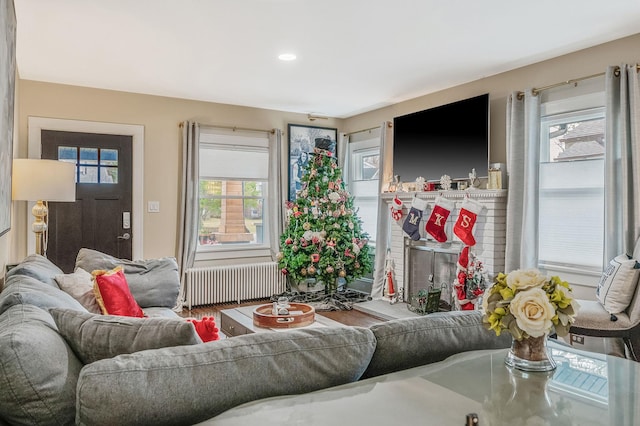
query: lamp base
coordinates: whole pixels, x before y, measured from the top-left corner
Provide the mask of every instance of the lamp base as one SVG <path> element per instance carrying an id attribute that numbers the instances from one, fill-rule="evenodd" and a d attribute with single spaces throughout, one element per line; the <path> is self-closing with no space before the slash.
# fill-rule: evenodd
<path id="1" fill-rule="evenodd" d="M 48 226 L 46 222 L 46 218 L 48 214 L 48 207 L 42 200 L 38 200 L 32 209 L 32 215 L 36 218 L 32 225 L 32 230 L 35 234 L 36 240 L 35 253 L 44 256 L 46 255 L 46 248 L 45 235 Z"/>

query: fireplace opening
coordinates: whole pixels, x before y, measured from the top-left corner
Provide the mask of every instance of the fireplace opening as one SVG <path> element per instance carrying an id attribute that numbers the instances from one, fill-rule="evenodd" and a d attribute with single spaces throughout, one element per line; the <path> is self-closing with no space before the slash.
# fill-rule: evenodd
<path id="1" fill-rule="evenodd" d="M 438 311 L 448 311 L 452 309 L 453 301 L 452 289 L 456 274 L 456 267 L 459 253 L 462 248 L 461 244 L 457 243 L 441 244 L 425 240 L 415 241 L 409 238 L 405 238 L 404 297 L 405 302 L 411 304 L 416 302 L 418 294 L 422 295 L 427 292 L 441 290 Z"/>

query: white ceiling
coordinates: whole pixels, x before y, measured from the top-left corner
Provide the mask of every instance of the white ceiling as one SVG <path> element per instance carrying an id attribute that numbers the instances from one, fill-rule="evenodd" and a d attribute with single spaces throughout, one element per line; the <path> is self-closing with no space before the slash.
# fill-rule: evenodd
<path id="1" fill-rule="evenodd" d="M 72 0 L 15 0 L 17 22 L 17 60 L 20 77 L 26 79 L 247 106 L 343 118 L 640 32 L 640 0 L 482 0 Z M 294 52 L 299 59 L 284 63 L 276 58 L 282 52 Z"/>

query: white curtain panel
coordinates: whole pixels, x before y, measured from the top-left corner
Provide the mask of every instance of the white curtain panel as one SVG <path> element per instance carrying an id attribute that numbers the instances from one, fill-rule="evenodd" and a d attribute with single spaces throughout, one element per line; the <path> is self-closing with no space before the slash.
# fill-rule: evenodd
<path id="1" fill-rule="evenodd" d="M 377 236 L 377 240 L 375 252 L 375 259 L 371 297 L 374 299 L 382 298 L 386 279 L 385 268 L 385 260 L 387 248 L 390 246 L 390 223 L 389 218 L 390 214 L 388 204 L 380 197 L 378 197 L 378 214 L 376 232 Z M 381 195 L 392 174 L 393 131 L 388 122 L 383 122 L 381 126 L 380 135 L 380 156 L 382 168 L 379 181 L 379 193 Z"/>
<path id="2" fill-rule="evenodd" d="M 275 260 L 276 255 L 279 250 L 279 236 L 282 234 L 285 220 L 284 213 L 283 200 L 287 197 L 283 194 L 288 194 L 286 174 L 283 179 L 283 173 L 287 173 L 288 162 L 286 160 L 286 156 L 282 147 L 282 131 L 278 128 L 269 134 L 269 153 L 271 160 L 269 174 L 275 178 L 270 179 L 271 184 L 269 187 L 269 206 L 274 206 L 269 209 L 270 242 L 272 257 Z"/>
<path id="3" fill-rule="evenodd" d="M 637 192 L 640 187 L 640 154 L 639 150 L 640 138 L 640 77 L 636 65 L 623 64 L 619 67 L 612 66 L 607 69 L 605 77 L 606 111 L 605 176 L 605 233 L 604 261 L 605 265 L 616 256 L 623 253 L 631 254 L 636 241 L 640 235 L 640 197 Z"/>
<path id="4" fill-rule="evenodd" d="M 343 182 L 348 182 L 348 175 L 346 169 L 349 163 L 346 159 L 348 151 L 348 146 L 350 139 L 348 134 L 341 133 L 337 142 L 337 164 L 342 169 Z"/>
<path id="5" fill-rule="evenodd" d="M 198 190 L 199 182 L 199 123 L 184 121 L 182 127 L 181 144 L 182 148 L 181 179 L 178 231 L 178 247 L 177 260 L 179 265 L 180 281 L 180 304 L 185 300 L 185 271 L 193 266 L 197 247 L 198 229 L 199 194 Z M 176 310 L 181 310 L 183 306 L 177 306 Z"/>
<path id="6" fill-rule="evenodd" d="M 522 95 L 515 91 L 510 96 L 507 103 L 507 169 L 509 185 L 508 187 L 505 273 L 516 269 L 537 267 L 538 247 L 538 175 L 540 151 L 539 147 L 540 133 L 539 125 L 540 119 L 540 99 L 528 90 Z"/>

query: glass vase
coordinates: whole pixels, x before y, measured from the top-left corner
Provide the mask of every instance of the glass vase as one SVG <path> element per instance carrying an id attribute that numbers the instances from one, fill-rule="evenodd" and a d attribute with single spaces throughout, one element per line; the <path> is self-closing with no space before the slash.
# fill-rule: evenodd
<path id="1" fill-rule="evenodd" d="M 571 426 L 575 424 L 573 420 L 574 416 L 570 405 L 562 402 L 554 403 L 548 392 L 548 384 L 554 375 L 554 371 L 540 372 L 527 372 L 512 368 L 507 368 L 509 374 L 505 377 L 501 376 L 492 386 L 491 396 L 487 398 L 483 404 L 482 411 L 483 424 L 496 425 L 546 425 Z"/>
<path id="2" fill-rule="evenodd" d="M 509 366 L 524 371 L 551 371 L 556 368 L 556 364 L 551 356 L 547 346 L 547 334 L 539 337 L 530 337 L 519 340 L 513 338 L 511 347 L 505 358 L 505 363 Z"/>

